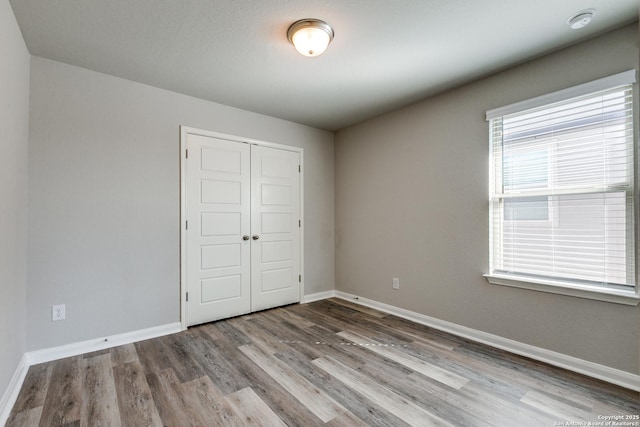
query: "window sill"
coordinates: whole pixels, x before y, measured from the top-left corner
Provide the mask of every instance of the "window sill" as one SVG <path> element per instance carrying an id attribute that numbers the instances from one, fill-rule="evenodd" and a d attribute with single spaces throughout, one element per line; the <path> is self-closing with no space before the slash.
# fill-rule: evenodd
<path id="1" fill-rule="evenodd" d="M 528 277 L 494 274 L 483 274 L 489 283 L 498 285 L 514 287 L 532 290 L 576 297 L 627 305 L 636 306 L 640 303 L 640 297 L 637 292 L 632 292 L 617 290 L 583 286 L 549 280 L 526 278 Z"/>

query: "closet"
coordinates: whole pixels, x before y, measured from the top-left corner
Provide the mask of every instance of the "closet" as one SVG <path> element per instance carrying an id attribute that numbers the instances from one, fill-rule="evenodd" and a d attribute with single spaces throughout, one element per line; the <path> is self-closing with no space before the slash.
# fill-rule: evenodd
<path id="1" fill-rule="evenodd" d="M 182 236 L 183 325 L 189 326 L 301 301 L 301 211 L 300 207 L 301 169 L 301 152 L 298 148 L 255 142 L 246 142 L 234 137 L 183 128 L 181 144 L 183 148 L 182 171 L 182 216 L 184 220 Z"/>

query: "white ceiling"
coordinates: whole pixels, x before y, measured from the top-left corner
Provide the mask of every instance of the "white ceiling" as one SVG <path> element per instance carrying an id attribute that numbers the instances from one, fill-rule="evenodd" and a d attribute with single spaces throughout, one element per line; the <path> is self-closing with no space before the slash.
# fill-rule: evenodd
<path id="1" fill-rule="evenodd" d="M 10 0 L 27 45 L 31 54 L 220 103 L 329 130 L 336 130 L 424 98 L 435 93 L 629 23 L 638 20 L 638 0 L 264 0 Z M 291 23 L 302 18 L 323 19 L 335 28 L 335 39 L 324 54 L 315 58 L 302 57 L 289 43 L 285 32 Z M 565 21 L 573 12 L 594 7 L 597 12 L 591 25 L 580 30 L 570 30 Z"/>

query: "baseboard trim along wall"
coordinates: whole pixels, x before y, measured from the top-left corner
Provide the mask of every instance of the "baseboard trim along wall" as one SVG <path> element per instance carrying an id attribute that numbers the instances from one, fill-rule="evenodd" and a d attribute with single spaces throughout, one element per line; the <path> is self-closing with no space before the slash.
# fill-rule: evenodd
<path id="1" fill-rule="evenodd" d="M 101 338 L 94 339 L 35 351 L 25 353 L 21 360 L 7 389 L 0 403 L 0 426 L 5 424 L 15 403 L 26 376 L 29 366 L 100 350 L 180 332 L 182 330 L 180 322 L 168 324 Z"/>
<path id="2" fill-rule="evenodd" d="M 27 356 L 25 353 L 20 361 L 8 386 L 0 402 L 0 426 L 4 426 L 8 419 L 11 410 L 17 399 L 18 395 L 28 371 L 29 366 L 27 360 Z"/>
<path id="3" fill-rule="evenodd" d="M 181 331 L 181 326 L 180 322 L 173 323 L 125 333 L 107 337 L 90 340 L 29 352 L 26 354 L 29 366 L 37 364 L 86 353 L 144 340 L 175 333 Z"/>
<path id="4" fill-rule="evenodd" d="M 325 299 L 336 297 L 407 319 L 430 327 L 497 348 L 585 375 L 640 392 L 640 375 L 634 374 L 581 359 L 498 336 L 424 315 L 387 304 L 339 291 L 326 291 L 303 296 L 303 302 L 308 303 Z M 25 353 L 16 369 L 11 381 L 0 402 L 0 425 L 4 425 L 16 400 L 30 366 L 37 364 L 86 353 L 180 332 L 182 327 L 179 321 L 169 324 L 125 333 L 109 337 L 91 340 Z"/>
<path id="5" fill-rule="evenodd" d="M 331 291 L 327 291 L 306 295 L 303 298 L 303 303 L 309 303 L 325 299 L 331 298 L 336 296 L 336 291 L 332 290 Z"/>
<path id="6" fill-rule="evenodd" d="M 569 370 L 611 383 L 629 389 L 640 392 L 640 375 L 634 374 L 567 355 L 516 341 L 456 324 L 431 317 L 376 301 L 339 291 L 331 292 L 333 296 L 404 318 L 451 334 L 500 349 Z M 313 299 L 314 295 L 308 295 L 310 300 L 314 301 L 322 298 Z"/>

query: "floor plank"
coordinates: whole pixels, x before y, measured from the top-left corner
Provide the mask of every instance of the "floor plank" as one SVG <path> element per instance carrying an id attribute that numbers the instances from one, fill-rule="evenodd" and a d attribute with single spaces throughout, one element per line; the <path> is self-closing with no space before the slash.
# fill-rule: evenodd
<path id="1" fill-rule="evenodd" d="M 180 382 L 174 370 L 170 368 L 157 373 L 155 372 L 147 374 L 146 379 L 152 394 L 155 405 L 162 421 L 164 425 L 194 425 L 192 414 L 188 413 L 182 399 L 183 396 L 179 389 Z"/>
<path id="2" fill-rule="evenodd" d="M 8 420 L 5 427 L 30 426 L 38 426 L 41 418 L 43 406 L 33 408 L 13 413 Z"/>
<path id="3" fill-rule="evenodd" d="M 571 404 L 565 399 L 559 396 L 554 396 L 534 390 L 529 390 L 521 400 L 525 404 L 531 406 L 549 414 L 553 417 L 576 423 L 586 421 L 590 418 L 591 408 L 583 407 Z"/>
<path id="4" fill-rule="evenodd" d="M 240 419 L 243 425 L 248 426 L 254 426 L 285 427 L 286 425 L 271 409 L 265 402 L 261 400 L 251 388 L 245 388 L 227 396 L 225 399 Z"/>
<path id="5" fill-rule="evenodd" d="M 80 421 L 80 410 L 82 399 L 81 386 L 80 362 L 83 356 L 77 356 L 56 361 L 55 360 L 50 381 L 50 386 L 46 396 L 39 424 L 41 426 L 60 426 Z"/>
<path id="6" fill-rule="evenodd" d="M 196 417 L 194 425 L 201 426 L 229 426 L 242 425 L 240 418 L 235 414 L 222 393 L 218 390 L 207 376 L 181 384 L 182 392 L 184 396 L 185 409 Z"/>
<path id="7" fill-rule="evenodd" d="M 13 409 L 13 412 L 17 413 L 29 410 L 38 407 L 42 407 L 49 387 L 51 374 L 55 363 L 42 363 L 30 367 Z"/>
<path id="8" fill-rule="evenodd" d="M 247 380 L 255 393 L 288 425 L 301 425 L 310 426 L 317 425 L 321 422 L 316 415 L 311 412 L 306 406 L 300 404 L 282 385 L 277 382 L 259 366 L 257 365 L 243 353 L 234 345 L 239 343 L 236 341 L 224 339 L 218 343 L 223 351 L 226 358 L 230 358 L 235 357 L 234 362 L 238 369 Z"/>
<path id="9" fill-rule="evenodd" d="M 250 382 L 245 377 L 234 362 L 235 353 L 238 349 L 225 345 L 224 339 L 216 340 L 211 340 L 209 334 L 202 332 L 199 336 L 195 335 L 193 340 L 189 342 L 188 346 L 196 359 L 198 360 L 203 371 L 223 394 L 228 394 L 250 386 Z"/>
<path id="10" fill-rule="evenodd" d="M 277 382 L 287 390 L 293 397 L 299 401 L 325 423 L 339 415 L 344 409 L 342 406 L 329 397 L 317 387 L 299 375 L 285 364 L 255 345 L 244 345 L 239 348 L 246 356 L 259 366 Z"/>
<path id="11" fill-rule="evenodd" d="M 121 364 L 125 364 L 130 362 L 139 361 L 138 356 L 134 344 L 131 343 L 110 349 L 110 355 L 113 367 Z"/>
<path id="12" fill-rule="evenodd" d="M 121 420 L 123 424 L 139 426 L 155 426 L 161 424 L 160 417 L 147 381 L 144 374 L 144 369 L 138 361 L 134 361 L 113 368 Z"/>
<path id="13" fill-rule="evenodd" d="M 337 334 L 341 337 L 359 345 L 390 360 L 392 360 L 414 371 L 438 381 L 455 389 L 459 389 L 469 382 L 469 380 L 439 367 L 421 360 L 410 355 L 403 353 L 396 348 L 390 346 L 379 341 L 367 339 L 367 337 L 348 331 Z"/>
<path id="14" fill-rule="evenodd" d="M 437 426 L 450 426 L 452 425 L 394 392 L 376 383 L 369 378 L 327 356 L 320 359 L 316 359 L 313 363 L 341 381 L 347 386 L 353 389 L 367 399 L 379 405 L 406 422 L 410 425 Z"/>
<path id="15" fill-rule="evenodd" d="M 95 357 L 83 359 L 81 363 L 82 370 L 81 377 L 83 379 L 82 388 L 82 401 L 80 417 L 80 426 L 121 426 L 114 379 L 111 364 L 111 358 L 109 352 Z"/>
<path id="16" fill-rule="evenodd" d="M 321 369 L 310 369 L 309 364 L 302 361 L 302 357 L 296 353 L 295 349 L 286 353 L 278 354 L 276 356 L 293 368 L 300 375 L 323 390 L 336 401 L 341 403 L 348 411 L 335 419 L 327 423 L 328 425 L 339 424 L 346 419 L 352 419 L 354 415 L 366 425 L 373 425 L 381 427 L 394 427 L 407 425 L 404 421 L 373 402 L 363 402 L 362 396 L 352 389 L 347 387 L 337 379 Z M 327 354 L 338 360 L 342 359 L 349 361 L 354 360 L 344 357 L 335 357 L 348 354 L 348 350 L 340 346 L 326 346 Z M 391 368 L 380 360 L 380 364 L 372 363 L 378 370 L 402 377 L 406 376 L 408 372 Z M 356 363 L 348 365 L 359 370 L 365 365 Z"/>

